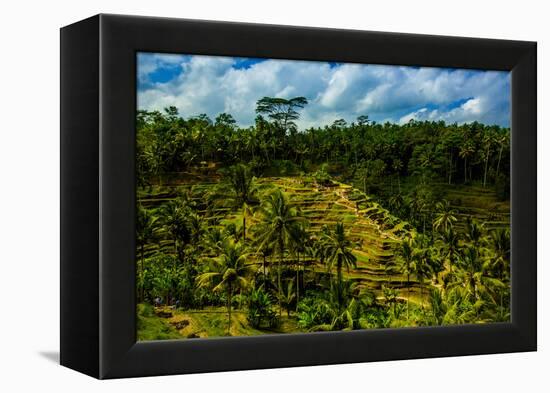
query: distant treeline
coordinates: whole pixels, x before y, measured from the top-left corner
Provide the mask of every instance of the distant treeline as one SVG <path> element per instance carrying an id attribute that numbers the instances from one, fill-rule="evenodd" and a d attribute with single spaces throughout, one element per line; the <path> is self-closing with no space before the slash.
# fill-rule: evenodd
<path id="1" fill-rule="evenodd" d="M 184 119 L 173 106 L 162 111 L 139 111 L 137 117 L 138 139 L 137 150 L 139 182 L 146 184 L 162 173 L 184 171 L 191 167 L 199 167 L 207 162 L 217 162 L 223 167 L 246 161 L 256 174 L 260 175 L 265 171 L 279 168 L 283 171 L 314 172 L 323 164 L 328 171 L 346 178 L 362 178 L 366 187 L 374 185 L 381 179 L 407 177 L 416 177 L 420 183 L 435 181 L 456 184 L 478 182 L 485 187 L 496 186 L 501 199 L 508 198 L 510 162 L 510 129 L 497 126 L 489 126 L 475 122 L 461 125 L 429 121 L 411 121 L 403 125 L 391 123 L 379 124 L 364 116 L 349 124 L 342 118 L 327 126 L 300 130 L 296 126 L 297 110 L 305 105 L 307 101 L 291 102 L 304 97 L 286 100 L 265 97 L 258 102 L 255 125 L 244 128 L 239 126 L 230 114 L 222 113 L 212 120 L 205 114 Z M 270 107 L 264 100 L 282 100 L 278 107 Z"/>

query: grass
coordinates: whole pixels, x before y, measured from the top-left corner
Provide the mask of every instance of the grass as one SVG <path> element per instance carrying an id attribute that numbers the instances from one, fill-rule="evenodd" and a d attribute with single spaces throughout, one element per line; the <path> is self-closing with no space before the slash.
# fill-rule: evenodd
<path id="1" fill-rule="evenodd" d="M 175 310 L 169 307 L 155 308 L 145 304 L 138 304 L 138 340 L 147 340 L 218 337 L 228 336 L 227 328 L 228 320 L 227 309 L 223 307 L 208 307 L 202 310 Z M 268 334 L 300 332 L 294 318 L 289 318 L 284 312 L 278 326 L 272 329 L 258 329 L 251 327 L 243 310 L 232 310 L 231 336 L 250 336 Z M 154 314 L 160 311 L 167 312 L 173 315 L 168 318 L 162 318 Z"/>
<path id="2" fill-rule="evenodd" d="M 163 319 L 156 316 L 152 306 L 144 304 L 139 304 L 137 308 L 137 336 L 138 340 L 144 340 L 142 341 L 152 340 L 175 339 L 182 338 L 181 334 L 171 325 Z"/>

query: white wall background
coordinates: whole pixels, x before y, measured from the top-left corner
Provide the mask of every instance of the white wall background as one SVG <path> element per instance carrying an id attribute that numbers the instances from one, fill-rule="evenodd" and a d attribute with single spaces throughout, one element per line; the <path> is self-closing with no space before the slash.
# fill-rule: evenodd
<path id="1" fill-rule="evenodd" d="M 543 224 L 550 221 L 549 204 L 539 203 L 539 353 L 530 353 L 269 370 L 109 381 L 100 382 L 57 365 L 59 312 L 59 28 L 99 12 L 374 30 L 526 40 L 538 40 L 539 68 L 539 202 L 549 198 L 550 157 L 545 152 L 550 147 L 549 134 L 545 128 L 548 113 L 542 96 L 549 91 L 548 80 L 543 73 L 544 66 L 550 63 L 545 44 L 550 44 L 548 12 L 543 1 L 494 1 L 464 0 L 451 2 L 414 0 L 368 1 L 337 0 L 308 2 L 292 0 L 262 1 L 229 0 L 224 1 L 198 0 L 182 1 L 104 0 L 63 2 L 18 0 L 2 2 L 0 14 L 0 114 L 0 392 L 31 391 L 119 391 L 258 392 L 338 392 L 342 391 L 427 392 L 491 392 L 545 391 L 550 385 L 549 371 L 548 312 L 544 312 L 550 292 L 542 284 L 550 279 L 546 267 L 550 254 L 546 243 L 549 232 Z"/>

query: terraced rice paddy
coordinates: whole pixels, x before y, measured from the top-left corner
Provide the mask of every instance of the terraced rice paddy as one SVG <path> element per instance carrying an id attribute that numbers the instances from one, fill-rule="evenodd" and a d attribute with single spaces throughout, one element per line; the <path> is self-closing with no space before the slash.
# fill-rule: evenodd
<path id="1" fill-rule="evenodd" d="M 408 278 L 398 270 L 396 250 L 404 236 L 414 231 L 409 224 L 393 216 L 384 208 L 360 191 L 347 184 L 335 182 L 332 186 L 319 186 L 309 177 L 262 177 L 257 181 L 266 190 L 276 187 L 287 193 L 309 223 L 307 230 L 312 233 L 320 232 L 324 226 L 333 227 L 339 222 L 343 222 L 347 233 L 354 246 L 353 253 L 357 259 L 356 268 L 344 270 L 344 277 L 372 290 L 380 297 L 383 285 L 398 290 L 399 298 L 406 298 L 416 303 L 420 303 L 420 287 L 416 278 L 412 275 Z M 210 175 L 208 178 L 200 175 L 172 174 L 163 186 L 155 186 L 152 193 L 148 190 L 139 199 L 139 203 L 146 208 L 156 208 L 182 194 L 188 194 L 197 205 L 209 227 L 216 227 L 222 229 L 231 224 L 238 226 L 242 224 L 242 213 L 227 207 L 208 207 L 205 203 L 208 195 L 219 182 L 219 177 Z M 457 229 L 463 231 L 467 216 L 475 217 L 489 229 L 509 226 L 509 202 L 499 202 L 490 189 L 473 186 L 450 186 L 438 183 L 437 188 L 457 211 Z M 165 239 L 145 247 L 145 257 L 159 251 L 166 253 L 173 253 L 173 241 Z M 310 271 L 322 274 L 326 273 L 326 268 L 317 260 L 304 256 L 300 262 Z M 248 263 L 261 270 L 262 261 L 259 255 L 253 253 L 248 258 Z M 247 219 L 252 226 L 257 222 L 256 217 L 252 215 Z"/>
<path id="2" fill-rule="evenodd" d="M 414 277 L 410 277 L 408 286 L 404 275 L 399 272 L 396 266 L 395 249 L 405 234 L 412 230 L 406 222 L 400 221 L 366 195 L 346 184 L 336 182 L 330 187 L 319 187 L 311 179 L 294 177 L 265 177 L 257 180 L 266 190 L 276 186 L 289 195 L 291 202 L 299 208 L 301 213 L 309 222 L 308 231 L 314 233 L 321 231 L 324 226 L 333 227 L 339 222 L 343 222 L 349 237 L 354 245 L 353 253 L 357 259 L 357 267 L 344 272 L 344 277 L 369 288 L 379 294 L 383 285 L 401 290 L 401 296 L 409 296 L 413 299 L 418 296 L 419 288 Z M 186 192 L 196 204 L 210 227 L 223 228 L 230 224 L 241 225 L 243 215 L 238 211 L 225 207 L 208 208 L 205 203 L 208 193 L 218 184 L 217 179 L 204 179 L 196 178 L 189 182 L 189 176 L 182 176 L 183 181 L 175 175 L 170 182 L 161 187 L 155 187 L 152 193 L 147 190 L 147 196 L 139 199 L 139 203 L 145 208 L 156 208 Z M 173 242 L 169 240 L 161 240 L 156 243 L 147 245 L 144 250 L 146 258 L 159 250 L 165 253 L 173 252 Z M 327 268 L 311 258 L 303 257 L 301 262 L 308 270 L 323 274 Z M 248 262 L 261 268 L 262 262 L 259 255 L 250 255 Z M 252 226 L 257 222 L 253 214 L 248 220 Z"/>

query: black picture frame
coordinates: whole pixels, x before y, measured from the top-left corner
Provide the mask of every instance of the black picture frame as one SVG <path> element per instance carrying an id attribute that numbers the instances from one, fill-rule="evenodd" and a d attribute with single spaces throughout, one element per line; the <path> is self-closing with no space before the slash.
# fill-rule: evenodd
<path id="1" fill-rule="evenodd" d="M 536 310 L 536 43 L 528 42 L 325 29 L 113 15 L 102 14 L 62 28 L 61 33 L 61 364 L 97 378 L 109 378 L 312 365 L 527 351 L 535 351 L 537 346 Z M 390 329 L 186 340 L 136 342 L 135 257 L 135 139 L 136 55 L 137 51 L 387 64 L 503 70 L 511 71 L 512 151 L 511 214 L 512 260 L 511 323 Z"/>

